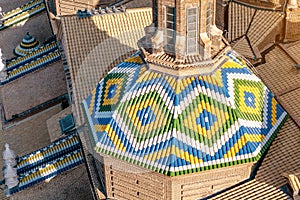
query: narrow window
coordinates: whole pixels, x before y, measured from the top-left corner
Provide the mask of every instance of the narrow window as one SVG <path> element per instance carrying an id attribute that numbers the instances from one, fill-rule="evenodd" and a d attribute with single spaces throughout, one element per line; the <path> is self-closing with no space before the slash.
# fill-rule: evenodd
<path id="1" fill-rule="evenodd" d="M 153 21 L 156 27 L 158 26 L 158 2 L 159 1 L 155 0 L 153 2 L 153 12 L 152 10 L 153 14 Z"/>
<path id="2" fill-rule="evenodd" d="M 190 8 L 188 9 L 187 10 L 187 54 L 190 54 L 197 53 L 197 29 L 198 19 L 197 14 L 198 16 L 197 9 L 198 8 Z"/>
<path id="3" fill-rule="evenodd" d="M 167 5 L 166 10 L 166 17 L 165 15 L 166 22 L 166 26 L 165 24 L 166 30 L 165 36 L 166 38 L 166 44 L 165 48 L 170 52 L 175 52 L 175 44 L 176 32 L 175 34 L 176 26 L 176 12 L 174 7 L 168 7 Z"/>
<path id="4" fill-rule="evenodd" d="M 212 4 L 211 2 L 208 2 L 206 14 L 206 31 L 209 38 L 210 36 L 210 28 L 211 24 L 212 14 L 211 10 Z"/>

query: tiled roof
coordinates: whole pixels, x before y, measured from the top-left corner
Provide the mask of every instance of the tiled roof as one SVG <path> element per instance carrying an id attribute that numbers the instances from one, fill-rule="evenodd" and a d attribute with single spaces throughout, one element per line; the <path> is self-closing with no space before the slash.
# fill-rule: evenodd
<path id="1" fill-rule="evenodd" d="M 235 53 L 229 52 L 224 58 L 224 62 L 211 75 L 200 75 L 201 69 L 195 74 L 187 76 L 170 75 L 164 71 L 151 70 L 143 62 L 138 53 L 117 66 L 100 82 L 92 93 L 83 103 L 94 140 L 96 150 L 171 176 L 189 173 L 248 162 L 255 161 L 260 158 L 275 136 L 286 117 L 286 113 L 276 101 L 266 86 L 251 72 L 243 61 L 236 57 Z"/>
<path id="2" fill-rule="evenodd" d="M 300 60 L 298 54 L 296 54 L 300 52 L 300 42 L 295 42 L 289 44 L 277 46 L 265 56 L 266 58 L 266 64 L 262 65 L 259 69 L 263 79 L 265 79 L 270 84 L 270 88 L 275 90 L 275 94 L 277 95 L 277 99 L 281 102 L 284 107 L 299 126 L 300 126 L 300 106 L 299 102 L 300 88 L 300 76 L 299 69 L 294 65 L 300 64 Z M 262 70 L 270 70 L 269 73 L 262 73 Z"/>
<path id="3" fill-rule="evenodd" d="M 296 41 L 298 42 L 291 43 L 287 45 L 285 45 L 290 53 L 291 54 L 296 57 L 300 55 L 300 41 Z"/>
<path id="4" fill-rule="evenodd" d="M 255 9 L 233 2 L 229 2 L 228 26 L 228 39 L 230 42 L 245 35 L 247 31 L 255 12 Z"/>
<path id="5" fill-rule="evenodd" d="M 298 85 L 298 88 L 291 91 L 282 95 L 279 97 L 277 98 L 281 101 L 279 102 L 283 102 L 284 107 L 289 113 L 293 118 L 298 125 L 299 127 L 300 125 L 300 105 L 299 101 L 300 93 L 300 85 Z"/>
<path id="6" fill-rule="evenodd" d="M 25 5 L 15 9 L 5 14 L 3 17 L 5 20 L 3 24 L 4 25 L 0 25 L 0 31 L 4 29 L 14 25 L 25 20 L 26 20 L 34 15 L 35 15 L 45 10 L 46 10 L 46 8 L 43 0 L 34 0 Z"/>
<path id="7" fill-rule="evenodd" d="M 81 124 L 84 120 L 81 105 L 81 101 L 89 95 L 91 91 L 103 76 L 107 74 L 110 69 L 115 66 L 129 56 L 138 49 L 137 42 L 140 38 L 144 36 L 144 28 L 150 24 L 152 19 L 152 10 L 147 8 L 148 9 L 127 9 L 126 13 L 95 15 L 89 18 L 78 19 L 78 16 L 65 16 L 61 17 L 64 41 L 64 48 L 66 51 L 67 59 L 70 70 L 74 97 L 74 102 L 73 111 L 75 115 L 77 124 Z"/>
<path id="8" fill-rule="evenodd" d="M 292 119 L 288 119 L 281 129 L 278 133 L 261 165 L 259 168 L 254 180 L 245 183 L 221 193 L 221 194 L 212 197 L 211 199 L 279 199 L 291 199 L 289 196 L 285 195 L 281 189 L 287 182 L 284 174 L 299 174 L 299 166 L 300 150 L 298 147 L 300 140 L 300 128 L 294 123 Z"/>
<path id="9" fill-rule="evenodd" d="M 7 62 L 7 67 L 6 71 L 8 76 L 5 80 L 1 82 L 1 84 L 5 84 L 21 77 L 36 70 L 46 66 L 61 59 L 60 53 L 59 53 L 57 45 L 55 41 L 51 42 L 43 45 L 37 50 L 30 53 L 25 56 L 12 59 Z"/>
<path id="10" fill-rule="evenodd" d="M 292 66 L 296 64 L 288 54 L 282 50 L 279 46 L 274 46 L 276 47 L 267 54 L 265 56 L 266 63 L 258 66 L 256 68 L 263 80 L 268 86 L 275 95 L 279 95 L 284 93 L 300 85 L 300 75 L 299 71 Z"/>
<path id="11" fill-rule="evenodd" d="M 248 40 L 247 36 L 244 36 L 238 40 L 233 44 L 232 45 L 234 50 L 239 53 L 246 57 L 247 58 L 253 59 L 255 56 L 252 49 L 251 45 L 249 43 L 249 38 Z"/>
<path id="12" fill-rule="evenodd" d="M 295 173 L 300 172 L 299 165 L 300 151 L 299 147 L 300 137 L 300 129 L 297 125 L 293 120 L 289 119 L 283 126 L 279 132 L 262 163 L 255 177 L 259 182 L 264 182 L 275 187 L 280 188 L 286 183 L 286 179 L 282 174 L 286 172 L 291 173 Z"/>
<path id="13" fill-rule="evenodd" d="M 240 2 L 229 1 L 229 5 L 228 26 L 228 39 L 231 43 L 244 36 L 247 36 L 248 42 L 252 48 L 257 47 L 268 38 L 269 34 L 283 21 L 284 15 L 279 11 L 255 8 L 256 7 L 250 7 Z M 248 55 L 250 55 L 248 51 L 244 52 Z M 242 40 L 244 45 L 245 41 Z M 241 51 L 241 48 L 237 49 Z M 242 54 L 243 52 L 239 52 Z"/>
<path id="14" fill-rule="evenodd" d="M 213 197 L 207 199 L 222 200 L 229 200 L 227 199 L 234 200 L 240 200 L 253 199 L 257 200 L 258 199 L 262 199 L 267 200 L 265 199 L 276 200 L 288 200 L 292 199 L 289 196 L 279 189 L 263 182 L 255 181 L 257 180 L 252 180 L 232 189 Z"/>
<path id="15" fill-rule="evenodd" d="M 265 39 L 274 28 L 275 27 L 283 20 L 283 16 L 281 12 L 268 11 L 264 10 L 257 10 L 254 16 L 248 31 L 246 36 L 248 36 L 252 46 L 258 46 L 261 42 L 265 40 Z"/>
<path id="16" fill-rule="evenodd" d="M 63 172 L 73 168 L 78 165 L 84 162 L 83 154 L 81 146 L 78 135 L 74 134 L 58 140 L 52 143 L 48 146 L 38 150 L 26 155 L 19 158 L 17 165 L 17 171 L 20 181 L 17 187 L 10 189 L 7 194 L 11 195 L 34 185 L 40 182 L 55 176 Z"/>
<path id="17" fill-rule="evenodd" d="M 296 63 L 292 56 L 297 58 L 300 48 L 299 42 L 284 44 L 285 49 L 280 45 L 275 45 L 265 56 L 266 63 L 258 66 L 256 69 L 262 79 L 274 93 L 281 104 L 287 111 L 291 118 L 287 120 L 278 133 L 256 174 L 254 180 L 233 188 L 211 198 L 212 199 L 292 199 L 282 195 L 281 187 L 289 183 L 283 174 L 299 174 L 299 166 L 300 152 L 299 148 L 300 136 L 300 106 L 299 102 L 300 90 L 300 75 L 297 69 L 293 67 Z M 252 196 L 252 192 L 256 187 L 260 188 L 254 196 Z M 256 184 L 260 185 L 264 184 L 265 189 L 264 189 Z M 273 189 L 277 187 L 277 191 Z"/>

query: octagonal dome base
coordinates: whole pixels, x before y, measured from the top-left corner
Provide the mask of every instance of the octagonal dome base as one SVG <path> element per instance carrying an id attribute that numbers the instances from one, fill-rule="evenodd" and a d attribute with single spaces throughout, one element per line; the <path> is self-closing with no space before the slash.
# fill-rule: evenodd
<path id="1" fill-rule="evenodd" d="M 205 75 L 201 74 L 201 68 L 197 69 L 198 73 L 177 76 L 161 69 L 155 71 L 147 65 L 140 56 L 138 52 L 124 62 L 115 67 L 104 79 L 100 81 L 96 88 L 88 98 L 83 101 L 84 108 L 87 118 L 96 150 L 100 153 L 104 153 L 137 165 L 171 176 L 191 173 L 256 161 L 261 157 L 269 146 L 287 117 L 287 113 L 277 102 L 272 94 L 264 84 L 234 52 L 230 51 L 223 56 L 213 72 Z"/>

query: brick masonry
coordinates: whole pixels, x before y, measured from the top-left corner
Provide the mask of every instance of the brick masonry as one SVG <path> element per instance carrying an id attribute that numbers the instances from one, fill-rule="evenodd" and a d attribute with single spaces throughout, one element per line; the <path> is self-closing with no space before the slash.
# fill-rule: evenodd
<path id="1" fill-rule="evenodd" d="M 300 25 L 300 9 L 298 8 L 299 9 L 289 10 L 287 11 L 286 22 L 286 28 L 285 39 L 290 40 L 300 39 L 300 33 L 299 29 Z"/>
<path id="2" fill-rule="evenodd" d="M 254 163 L 241 164 L 241 165 L 211 170 L 174 177 L 170 177 L 126 162 L 103 155 L 102 160 L 104 164 L 104 171 L 105 177 L 103 181 L 105 184 L 107 194 L 109 198 L 124 199 L 148 199 L 154 200 L 152 199 L 162 200 L 177 199 L 188 200 L 201 198 L 220 190 L 224 189 L 250 177 L 251 169 Z"/>

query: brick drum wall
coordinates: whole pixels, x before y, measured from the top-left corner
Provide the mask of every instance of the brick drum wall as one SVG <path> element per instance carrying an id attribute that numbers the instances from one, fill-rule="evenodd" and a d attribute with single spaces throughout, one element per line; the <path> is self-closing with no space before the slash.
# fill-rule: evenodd
<path id="1" fill-rule="evenodd" d="M 163 200 L 170 199 L 170 177 L 139 167 L 117 159 L 113 159 L 105 156 L 104 160 L 105 168 L 105 183 L 107 194 L 109 198 L 117 199 L 121 199 L 140 200 L 140 199 L 147 200 Z"/>
<path id="2" fill-rule="evenodd" d="M 1 87 L 1 95 L 4 112 L 6 119 L 11 119 L 13 115 L 21 113 L 45 102 L 67 93 L 66 84 L 62 63 L 60 61 L 34 72 L 26 75 L 20 78 Z"/>
<path id="3" fill-rule="evenodd" d="M 239 182 L 248 178 L 249 178 L 251 172 L 252 164 L 248 163 L 249 164 L 242 164 L 234 166 L 216 169 L 206 171 L 202 172 L 185 175 L 180 176 L 171 178 L 172 188 L 172 199 L 191 200 L 198 199 L 214 193 L 238 183 Z"/>
<path id="4" fill-rule="evenodd" d="M 105 184 L 108 197 L 119 199 L 126 199 L 165 200 L 177 199 L 182 200 L 192 200 L 200 198 L 216 192 L 233 185 L 245 179 L 249 178 L 253 164 L 253 163 L 242 164 L 230 167 L 222 168 L 196 173 L 172 177 L 167 176 L 120 160 L 104 156 L 104 160 L 105 180 L 103 181 Z"/>

